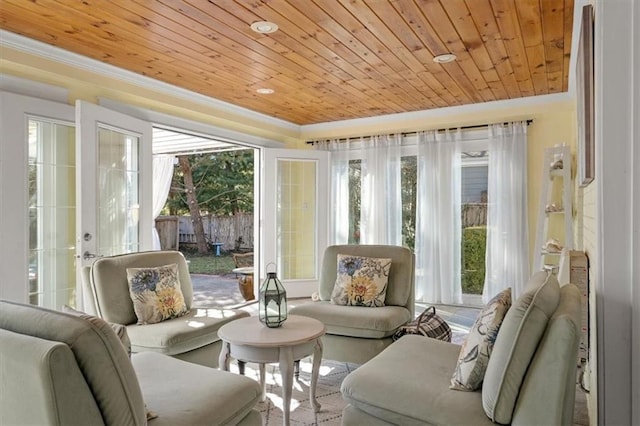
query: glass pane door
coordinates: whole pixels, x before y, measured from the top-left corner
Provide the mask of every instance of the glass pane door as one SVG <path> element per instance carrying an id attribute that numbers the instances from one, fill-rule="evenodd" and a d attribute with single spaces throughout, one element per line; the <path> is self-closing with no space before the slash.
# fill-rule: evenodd
<path id="1" fill-rule="evenodd" d="M 77 178 L 78 198 L 77 202 L 79 211 L 77 226 L 77 254 L 81 260 L 77 266 L 89 266 L 97 257 L 108 256 L 152 249 L 152 231 L 153 227 L 152 208 L 152 129 L 150 123 L 89 103 L 78 101 L 76 107 L 78 144 L 76 156 L 79 160 Z"/>
<path id="2" fill-rule="evenodd" d="M 97 230 L 98 254 L 105 256 L 138 251 L 140 247 L 140 239 L 138 234 L 140 201 L 138 184 L 140 171 L 139 162 L 139 156 L 140 136 L 127 134 L 100 124 L 98 128 L 98 189 Z"/>
<path id="3" fill-rule="evenodd" d="M 76 282 L 75 271 L 75 223 L 76 217 L 75 194 L 75 127 L 41 118 L 31 117 L 28 121 L 28 177 L 29 253 L 28 275 L 29 283 L 29 303 L 52 308 L 58 308 L 65 304 L 74 304 Z"/>
<path id="4" fill-rule="evenodd" d="M 74 108 L 66 104 L 0 91 L 0 240 L 3 246 L 0 262 L 2 277 L 0 288 L 0 299 L 10 300 L 22 303 L 32 303 L 55 309 L 73 300 L 75 285 L 74 265 L 75 235 L 75 157 Z"/>
<path id="5" fill-rule="evenodd" d="M 276 271 L 285 288 L 289 297 L 308 297 L 317 290 L 321 259 L 327 244 L 328 228 L 328 152 L 315 151 L 264 149 L 262 158 L 263 172 L 261 179 L 261 240 L 260 261 L 257 271 L 260 279 L 264 279 L 266 270 L 273 271 L 271 264 L 276 265 Z"/>
<path id="6" fill-rule="evenodd" d="M 316 223 L 317 225 L 316 187 L 317 165 L 314 161 L 278 159 L 277 164 L 277 193 L 278 205 L 276 213 L 278 268 L 282 280 L 316 279 L 317 240 Z"/>

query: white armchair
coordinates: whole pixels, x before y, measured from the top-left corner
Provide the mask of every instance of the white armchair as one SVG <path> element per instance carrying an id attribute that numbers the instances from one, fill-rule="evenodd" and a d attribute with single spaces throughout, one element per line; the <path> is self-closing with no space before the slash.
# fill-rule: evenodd
<path id="1" fill-rule="evenodd" d="M 218 357 L 222 343 L 216 332 L 222 325 L 235 319 L 248 316 L 247 312 L 237 310 L 200 307 L 193 307 L 193 290 L 187 263 L 183 255 L 177 251 L 150 251 L 111 256 L 98 259 L 90 268 L 84 271 L 84 286 L 89 295 L 85 309 L 89 313 L 96 315 L 109 322 L 125 325 L 131 342 L 132 352 L 153 351 L 210 367 L 218 367 Z M 189 313 L 183 316 L 148 325 L 137 325 L 137 319 L 129 292 L 126 268 L 157 267 L 174 263 L 178 265 L 178 274 L 181 288 Z"/>
<path id="2" fill-rule="evenodd" d="M 324 349 L 323 358 L 360 364 L 366 362 L 393 342 L 392 337 L 396 330 L 414 317 L 414 271 L 415 255 L 407 248 L 398 246 L 380 245 L 335 245 L 327 248 L 324 254 L 319 285 L 319 301 L 302 304 L 290 309 L 289 314 L 304 315 L 318 319 L 326 325 L 328 333 L 323 337 Z M 337 254 L 344 254 L 364 257 L 391 258 L 391 265 L 384 307 L 367 307 L 336 305 L 331 302 L 331 296 L 337 276 Z"/>

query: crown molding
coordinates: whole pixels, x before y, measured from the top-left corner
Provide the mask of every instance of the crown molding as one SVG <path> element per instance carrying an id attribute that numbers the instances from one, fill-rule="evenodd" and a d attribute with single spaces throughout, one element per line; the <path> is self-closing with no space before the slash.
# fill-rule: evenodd
<path id="1" fill-rule="evenodd" d="M 442 108 L 384 115 L 379 116 L 305 125 L 301 126 L 301 134 L 303 138 L 310 134 L 316 134 L 346 131 L 353 128 L 376 127 L 394 127 L 401 128 L 403 123 L 421 121 L 428 127 L 429 120 L 452 118 L 464 114 L 485 113 L 492 110 L 516 110 L 524 108 L 534 108 L 556 103 L 571 102 L 574 97 L 566 92 L 564 93 L 496 101 Z"/>
<path id="2" fill-rule="evenodd" d="M 80 69 L 103 76 L 114 79 L 146 89 L 194 102 L 257 122 L 261 122 L 267 125 L 286 129 L 290 132 L 300 132 L 300 126 L 285 120 L 280 119 L 185 89 L 105 63 L 38 41 L 4 30 L 0 29 L 0 46 Z"/>

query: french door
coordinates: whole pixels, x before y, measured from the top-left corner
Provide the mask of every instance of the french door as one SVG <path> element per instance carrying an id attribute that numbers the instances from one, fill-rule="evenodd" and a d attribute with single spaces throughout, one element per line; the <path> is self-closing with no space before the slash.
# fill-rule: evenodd
<path id="1" fill-rule="evenodd" d="M 328 242 L 328 199 L 329 195 L 328 152 L 314 151 L 271 149 L 262 149 L 261 212 L 261 242 L 260 259 L 256 276 L 262 281 L 266 275 L 266 271 L 275 271 L 285 287 L 289 297 L 307 297 L 317 290 L 322 257 Z"/>
<path id="2" fill-rule="evenodd" d="M 0 189 L 0 238 L 3 242 L 0 259 L 4 278 L 0 290 L 0 298 L 35 304 L 56 309 L 67 303 L 82 308 L 82 295 L 79 290 L 80 268 L 100 256 L 147 249 L 151 246 L 151 196 L 151 126 L 147 123 L 124 116 L 94 105 L 80 102 L 74 107 L 64 104 L 2 92 L 1 96 Z"/>
<path id="3" fill-rule="evenodd" d="M 76 250 L 78 283 L 81 277 L 80 268 L 91 264 L 96 258 L 151 249 L 153 224 L 152 209 L 152 127 L 150 123 L 83 101 L 76 101 L 76 156 L 78 160 L 76 179 L 76 190 L 78 214 L 76 223 L 77 237 Z M 81 304 L 82 295 L 78 293 L 77 302 Z"/>
<path id="4" fill-rule="evenodd" d="M 67 105 L 0 91 L 0 242 L 0 269 L 3 275 L 0 287 L 0 298 L 52 307 L 68 303 L 72 304 L 75 291 L 75 194 L 74 190 L 75 164 L 74 107 Z"/>
<path id="5" fill-rule="evenodd" d="M 89 265 L 97 257 L 151 249 L 152 221 L 152 128 L 150 123 L 89 103 L 78 101 L 76 105 L 76 139 L 81 142 L 76 145 L 76 155 L 79 160 L 76 183 L 78 212 L 77 229 L 78 240 L 77 253 L 83 265 Z"/>

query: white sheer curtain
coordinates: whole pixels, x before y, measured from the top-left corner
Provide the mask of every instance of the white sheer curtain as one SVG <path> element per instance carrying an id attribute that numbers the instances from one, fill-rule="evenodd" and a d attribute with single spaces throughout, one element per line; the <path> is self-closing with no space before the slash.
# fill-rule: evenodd
<path id="1" fill-rule="evenodd" d="M 529 277 L 529 251 L 527 201 L 527 122 L 516 122 L 516 123 L 489 125 L 488 205 L 487 222 L 486 269 L 483 296 L 485 303 L 499 292 L 508 287 L 512 287 L 512 299 L 517 298 Z"/>
<path id="2" fill-rule="evenodd" d="M 461 175 L 460 146 L 461 134 L 459 130 L 454 132 L 447 131 L 443 132 L 431 131 L 418 133 L 418 176 L 417 191 L 415 252 L 416 258 L 416 300 L 431 303 L 462 304 L 461 273 Z"/>
<path id="3" fill-rule="evenodd" d="M 373 136 L 370 141 L 363 143 L 361 171 L 362 180 L 361 197 L 361 221 L 360 226 L 361 244 L 379 244 L 402 245 L 402 224 L 401 179 L 401 145 L 402 139 L 400 135 L 385 135 L 383 136 Z"/>
<path id="4" fill-rule="evenodd" d="M 153 214 L 154 220 L 160 213 L 165 204 L 170 189 L 174 168 L 174 156 L 170 155 L 153 155 Z M 157 230 L 154 225 L 152 230 L 153 236 L 153 250 L 161 250 L 160 240 Z"/>
<path id="5" fill-rule="evenodd" d="M 335 140 L 316 142 L 316 149 L 330 151 L 331 177 L 331 191 L 330 196 L 331 202 L 330 231 L 329 244 L 347 244 L 349 240 L 349 174 L 350 144 L 349 140 L 343 141 Z"/>

